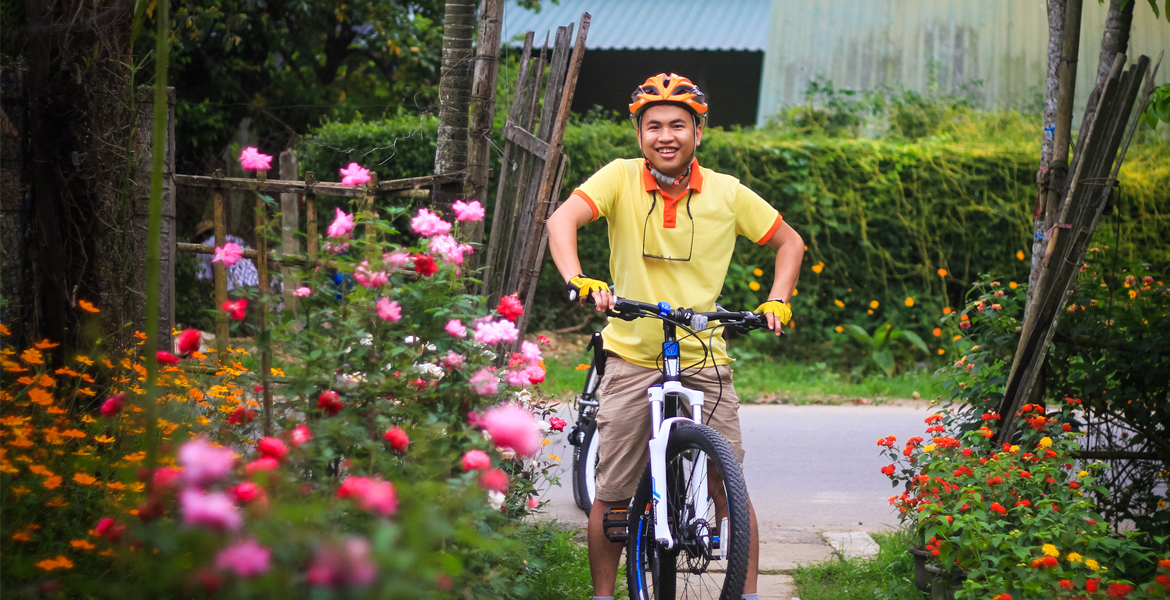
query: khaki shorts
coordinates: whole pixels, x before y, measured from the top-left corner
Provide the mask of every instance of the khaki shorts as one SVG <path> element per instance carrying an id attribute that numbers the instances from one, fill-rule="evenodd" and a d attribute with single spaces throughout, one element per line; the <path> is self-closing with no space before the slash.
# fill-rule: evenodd
<path id="1" fill-rule="evenodd" d="M 632 364 L 611 354 L 607 359 L 604 376 L 599 389 L 599 410 L 597 418 L 599 441 L 599 455 L 596 473 L 596 499 L 609 502 L 624 501 L 632 497 L 648 462 L 651 415 L 646 388 L 661 381 L 661 371 Z M 744 458 L 738 413 L 739 401 L 732 384 L 732 371 L 727 365 L 707 367 L 682 378 L 681 382 L 686 387 L 703 391 L 705 395 L 703 420 L 727 439 L 741 464 Z M 681 411 L 689 417 L 690 407 L 683 402 Z M 720 378 L 722 382 L 722 397 L 716 408 L 716 400 L 720 398 Z"/>

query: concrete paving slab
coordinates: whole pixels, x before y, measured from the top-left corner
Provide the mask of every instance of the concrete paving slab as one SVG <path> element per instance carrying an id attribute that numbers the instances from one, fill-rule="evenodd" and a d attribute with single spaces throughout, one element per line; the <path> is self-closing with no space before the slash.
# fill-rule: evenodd
<path id="1" fill-rule="evenodd" d="M 861 558 L 876 556 L 879 551 L 879 546 L 866 531 L 847 531 L 845 532 L 824 532 L 820 534 L 832 549 L 844 559 Z"/>
<path id="2" fill-rule="evenodd" d="M 794 600 L 797 594 L 797 590 L 792 577 L 786 574 L 775 574 L 771 575 L 760 575 L 758 579 L 757 588 L 761 600 Z"/>
<path id="3" fill-rule="evenodd" d="M 833 557 L 834 549 L 814 531 L 788 528 L 765 522 L 760 522 L 760 571 L 786 571 L 799 565 L 820 562 Z"/>

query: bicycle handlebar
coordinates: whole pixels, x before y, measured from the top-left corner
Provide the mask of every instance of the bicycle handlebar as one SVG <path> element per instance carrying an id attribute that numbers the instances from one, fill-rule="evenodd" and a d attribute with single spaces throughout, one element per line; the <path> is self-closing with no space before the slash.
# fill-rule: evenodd
<path id="1" fill-rule="evenodd" d="M 671 308 L 669 304 L 662 302 L 657 305 L 620 298 L 615 298 L 615 308 L 606 312 L 609 316 L 629 321 L 644 317 L 656 317 L 688 328 L 695 332 L 707 329 L 708 321 L 720 321 L 723 325 L 741 333 L 746 333 L 752 330 L 767 327 L 767 322 L 764 315 L 750 311 L 727 311 L 699 312 L 686 308 Z"/>

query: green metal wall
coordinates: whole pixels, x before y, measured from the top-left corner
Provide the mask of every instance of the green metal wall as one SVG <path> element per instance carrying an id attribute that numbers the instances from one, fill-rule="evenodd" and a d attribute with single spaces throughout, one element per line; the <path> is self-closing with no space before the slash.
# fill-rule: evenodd
<path id="1" fill-rule="evenodd" d="M 937 66 L 936 78 L 942 89 L 958 90 L 962 84 L 982 80 L 977 97 L 986 108 L 1017 108 L 1034 104 L 1042 97 L 1047 66 L 1047 21 L 1045 0 L 774 0 L 759 102 L 758 121 L 760 125 L 784 107 L 803 102 L 809 79 L 817 75 L 829 79 L 840 89 L 867 89 L 881 84 L 926 92 L 932 59 Z M 1084 0 L 1074 124 L 1078 123 L 1095 76 L 1107 7 L 1095 0 Z M 1156 62 L 1159 51 L 1170 48 L 1170 25 L 1164 16 L 1156 21 L 1146 1 L 1137 0 L 1128 56 L 1147 54 Z M 1170 56 L 1158 74 L 1159 84 L 1170 80 Z"/>

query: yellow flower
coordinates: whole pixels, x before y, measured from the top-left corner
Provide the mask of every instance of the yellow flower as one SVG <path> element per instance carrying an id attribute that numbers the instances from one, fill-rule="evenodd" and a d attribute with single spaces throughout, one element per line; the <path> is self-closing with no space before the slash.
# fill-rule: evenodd
<path id="1" fill-rule="evenodd" d="M 545 438 L 541 443 L 541 445 L 547 445 L 551 444 L 551 439 Z"/>
<path id="2" fill-rule="evenodd" d="M 1009 288 L 1013 289 L 1017 289 L 1019 285 L 1017 282 L 1011 281 L 1013 282 L 1009 282 Z"/>
<path id="3" fill-rule="evenodd" d="M 1022 251 L 1017 251 L 1016 255 L 1017 259 L 1021 261 L 1025 259 L 1025 253 Z"/>
<path id="4" fill-rule="evenodd" d="M 955 335 L 952 340 L 953 341 L 957 341 L 961 339 L 963 337 L 960 335 Z"/>
<path id="5" fill-rule="evenodd" d="M 842 333 L 844 330 L 843 326 L 839 325 L 835 327 L 835 331 L 839 333 Z"/>
<path id="6" fill-rule="evenodd" d="M 1074 552 L 1070 552 L 1066 557 L 1069 562 L 1081 562 L 1083 558 L 1079 553 Z"/>
<path id="7" fill-rule="evenodd" d="M 1044 448 L 1050 447 L 1053 443 L 1053 440 L 1049 437 L 1043 437 L 1038 444 L 1039 447 Z"/>
<path id="8" fill-rule="evenodd" d="M 818 274 L 822 272 L 824 268 L 825 264 L 824 263 L 819 261 L 816 265 L 812 266 L 811 268 L 813 272 Z"/>
<path id="9" fill-rule="evenodd" d="M 116 438 L 104 435 L 94 437 L 94 441 L 106 444 L 116 442 Z"/>
<path id="10" fill-rule="evenodd" d="M 550 454 L 549 457 L 551 460 L 560 462 L 561 458 L 558 455 L 554 454 Z"/>
<path id="11" fill-rule="evenodd" d="M 1078 478 L 1082 478 L 1088 476 L 1089 474 L 1086 470 L 1082 470 L 1078 472 Z"/>
<path id="12" fill-rule="evenodd" d="M 196 420 L 199 424 L 205 426 L 210 424 L 212 422 L 205 416 L 199 416 Z"/>
<path id="13" fill-rule="evenodd" d="M 273 367 L 270 370 L 272 376 L 280 377 L 284 377 L 285 373 L 282 369 Z"/>
<path id="14" fill-rule="evenodd" d="M 755 281 L 751 281 L 750 283 L 749 281 L 748 287 L 753 291 L 758 291 L 761 287 L 759 283 Z"/>
<path id="15" fill-rule="evenodd" d="M 910 307 L 914 306 L 915 302 L 914 298 L 911 297 L 907 297 L 904 302 L 905 306 Z"/>
<path id="16" fill-rule="evenodd" d="M 764 274 L 763 270 L 759 268 L 755 268 L 753 271 L 753 275 L 757 277 L 761 276 Z"/>
<path id="17" fill-rule="evenodd" d="M 1019 451 L 1019 446 L 1017 445 L 1014 445 L 1010 446 L 1010 451 L 1011 453 L 1015 453 Z"/>
<path id="18" fill-rule="evenodd" d="M 1086 559 L 1085 564 L 1089 569 L 1093 571 L 1097 571 L 1100 567 L 1098 562 L 1094 559 Z"/>
<path id="19" fill-rule="evenodd" d="M 930 452 L 934 450 L 936 446 L 934 444 L 930 444 L 923 447 L 923 451 L 926 452 Z"/>
<path id="20" fill-rule="evenodd" d="M 834 304 L 840 308 L 844 308 L 845 305 L 844 302 L 838 299 L 834 299 Z"/>
<path id="21" fill-rule="evenodd" d="M 79 355 L 75 357 L 76 361 L 86 365 L 87 366 L 91 366 L 95 363 L 87 356 Z"/>
<path id="22" fill-rule="evenodd" d="M 941 355 L 945 354 L 945 350 L 941 348 L 938 349 L 938 354 Z"/>
<path id="23" fill-rule="evenodd" d="M 792 295 L 794 297 L 799 294 L 799 290 L 794 288 Z"/>
<path id="24" fill-rule="evenodd" d="M 872 300 L 869 305 L 871 309 L 875 309 L 879 307 L 880 303 L 876 300 Z"/>
<path id="25" fill-rule="evenodd" d="M 1128 294 L 1131 299 L 1135 298 L 1138 294 L 1136 290 L 1130 289 L 1128 292 Z"/>
<path id="26" fill-rule="evenodd" d="M 1060 553 L 1056 546 L 1052 544 L 1043 544 L 1042 547 L 1042 551 L 1045 555 L 1053 557 L 1059 557 Z"/>

